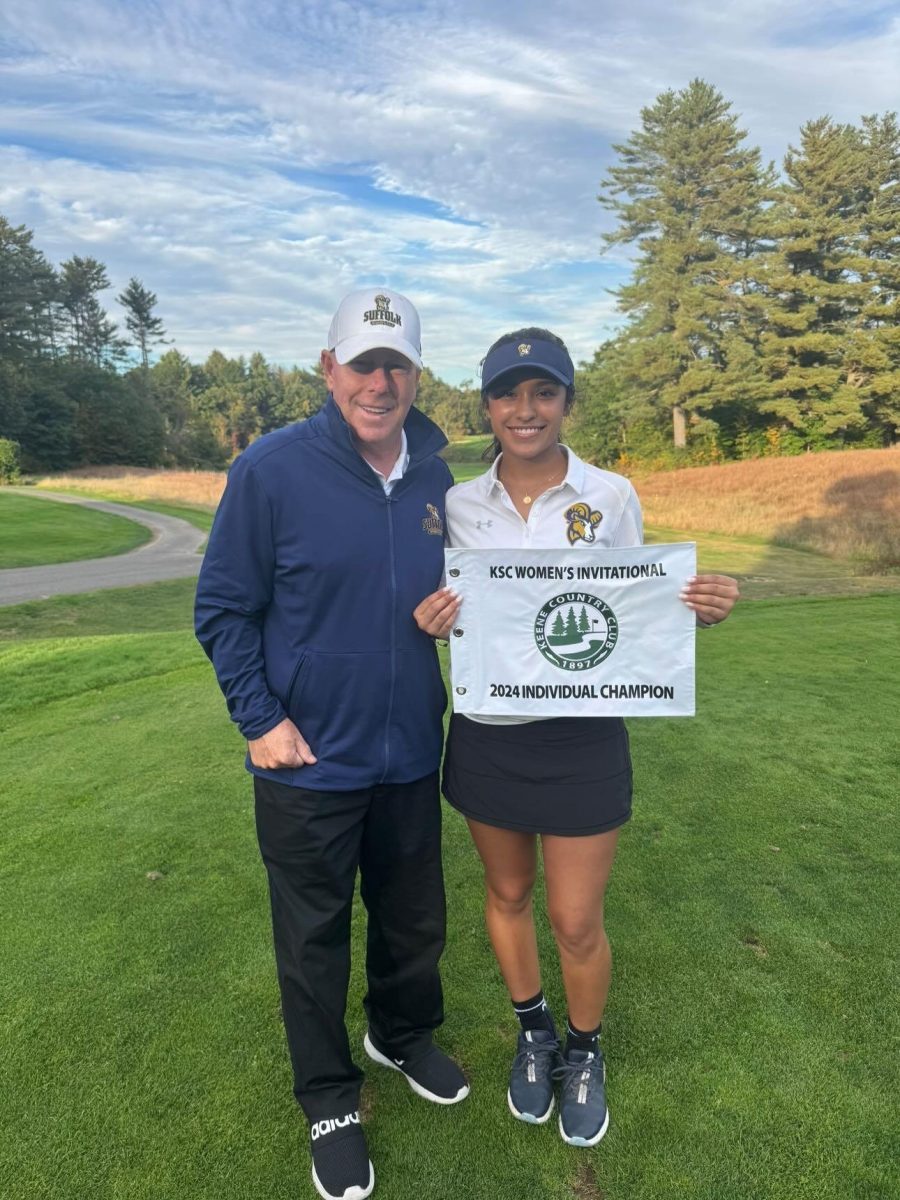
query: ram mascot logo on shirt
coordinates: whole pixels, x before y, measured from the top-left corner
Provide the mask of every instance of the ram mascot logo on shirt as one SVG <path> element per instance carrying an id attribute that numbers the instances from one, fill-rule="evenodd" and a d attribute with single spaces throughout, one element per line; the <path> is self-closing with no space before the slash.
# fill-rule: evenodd
<path id="1" fill-rule="evenodd" d="M 602 514 L 598 511 L 591 509 L 589 505 L 583 502 L 578 502 L 567 509 L 564 514 L 567 525 L 567 535 L 569 543 L 573 544 L 577 541 L 581 540 L 589 544 L 596 540 L 595 530 L 602 520 Z"/>

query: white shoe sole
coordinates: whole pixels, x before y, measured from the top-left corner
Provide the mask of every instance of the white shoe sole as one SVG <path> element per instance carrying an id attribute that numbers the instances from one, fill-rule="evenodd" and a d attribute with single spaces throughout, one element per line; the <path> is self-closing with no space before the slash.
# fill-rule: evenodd
<path id="1" fill-rule="evenodd" d="M 511 1091 L 508 1089 L 507 1096 L 508 1106 L 513 1116 L 522 1121 L 530 1124 L 541 1125 L 548 1121 L 552 1113 L 554 1106 L 554 1099 L 551 1095 L 549 1106 L 544 1114 L 539 1116 L 529 1113 L 520 1112 L 514 1105 L 511 1095 Z"/>
<path id="2" fill-rule="evenodd" d="M 585 1147 L 591 1147 L 597 1144 L 603 1137 L 607 1131 L 609 1124 L 609 1111 L 607 1107 L 607 1110 L 604 1121 L 598 1133 L 589 1139 L 583 1138 L 577 1136 L 573 1137 L 568 1136 L 564 1129 L 561 1114 L 559 1120 L 559 1131 L 563 1141 L 570 1145 Z"/>
<path id="3" fill-rule="evenodd" d="M 323 1200 L 364 1200 L 372 1193 L 374 1186 L 374 1170 L 370 1160 L 369 1165 L 369 1180 L 366 1187 L 352 1186 L 339 1195 L 327 1191 L 318 1178 L 314 1163 L 312 1167 L 312 1177 L 315 1188 Z"/>
<path id="4" fill-rule="evenodd" d="M 379 1051 L 372 1042 L 367 1031 L 364 1038 L 364 1049 L 368 1056 L 374 1061 L 384 1066 L 403 1074 L 413 1091 L 420 1096 L 434 1103 L 448 1105 L 459 1102 L 469 1094 L 469 1086 L 465 1085 L 458 1091 L 456 1095 L 450 1098 L 438 1095 L 429 1091 L 410 1076 L 401 1067 Z"/>

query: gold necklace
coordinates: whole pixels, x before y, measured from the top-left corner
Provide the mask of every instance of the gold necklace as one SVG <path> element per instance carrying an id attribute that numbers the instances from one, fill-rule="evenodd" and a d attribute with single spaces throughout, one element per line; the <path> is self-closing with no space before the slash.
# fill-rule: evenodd
<path id="1" fill-rule="evenodd" d="M 568 466 L 567 462 L 563 464 L 563 472 L 561 478 L 556 478 L 559 474 L 559 468 L 538 485 L 538 489 L 529 489 L 538 491 L 538 495 L 549 488 L 564 481 Z M 529 494 L 522 495 L 522 503 L 526 505 L 532 504 L 535 497 Z"/>

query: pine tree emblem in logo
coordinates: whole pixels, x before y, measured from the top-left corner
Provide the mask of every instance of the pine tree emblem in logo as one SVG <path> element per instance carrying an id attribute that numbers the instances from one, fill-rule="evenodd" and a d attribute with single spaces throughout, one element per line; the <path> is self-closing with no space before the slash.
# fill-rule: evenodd
<path id="1" fill-rule="evenodd" d="M 535 642 L 542 655 L 555 666 L 570 671 L 580 671 L 594 668 L 611 654 L 618 639 L 618 621 L 612 610 L 603 600 L 584 592 L 571 592 L 555 596 L 541 607 L 537 615 L 534 627 Z"/>

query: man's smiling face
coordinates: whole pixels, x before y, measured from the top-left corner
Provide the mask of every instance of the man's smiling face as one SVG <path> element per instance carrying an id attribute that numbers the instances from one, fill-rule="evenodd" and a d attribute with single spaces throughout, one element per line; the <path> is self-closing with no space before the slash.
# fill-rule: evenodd
<path id="1" fill-rule="evenodd" d="M 420 373 L 413 363 L 395 351 L 387 349 L 372 349 L 343 365 L 339 364 L 333 352 L 323 351 L 321 359 L 325 380 L 336 404 L 350 428 L 360 453 L 382 455 L 399 452 L 401 431 L 408 412 L 415 398 Z"/>

